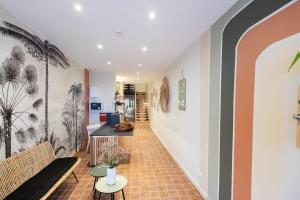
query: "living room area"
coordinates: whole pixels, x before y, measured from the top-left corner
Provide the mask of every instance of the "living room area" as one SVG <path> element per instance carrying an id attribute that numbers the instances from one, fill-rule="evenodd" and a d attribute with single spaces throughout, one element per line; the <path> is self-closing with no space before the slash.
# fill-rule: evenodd
<path id="1" fill-rule="evenodd" d="M 58 200 L 65 199 L 88 200 L 92 199 L 172 200 L 299 200 L 300 169 L 300 53 L 299 49 L 300 33 L 299 18 L 300 0 L 267 1 L 251 0 L 163 0 L 140 0 L 120 1 L 86 0 L 66 1 L 52 0 L 36 1 L 0 0 L 0 200 Z"/>

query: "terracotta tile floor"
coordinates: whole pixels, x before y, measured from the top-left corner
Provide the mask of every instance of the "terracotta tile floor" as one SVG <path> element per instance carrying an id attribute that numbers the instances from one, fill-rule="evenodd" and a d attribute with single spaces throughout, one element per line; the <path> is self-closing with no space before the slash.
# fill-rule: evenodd
<path id="1" fill-rule="evenodd" d="M 126 176 L 128 179 L 128 184 L 124 191 L 127 200 L 133 199 L 162 200 L 175 200 L 179 199 L 186 200 L 202 200 L 201 196 L 176 163 L 171 157 L 150 129 L 144 126 L 137 126 L 132 137 L 125 137 L 122 139 L 123 145 L 130 153 L 130 159 L 128 163 L 119 165 L 117 168 L 117 173 Z M 81 152 L 77 155 L 83 160 L 75 172 L 80 182 L 77 184 L 73 176 L 70 176 L 64 184 L 54 193 L 50 199 L 83 199 L 81 200 L 93 199 L 92 190 L 94 178 L 89 175 L 89 168 L 87 164 L 89 160 L 89 154 Z M 115 196 L 117 200 L 122 199 L 119 191 Z M 102 195 L 100 199 L 109 199 L 109 195 Z"/>

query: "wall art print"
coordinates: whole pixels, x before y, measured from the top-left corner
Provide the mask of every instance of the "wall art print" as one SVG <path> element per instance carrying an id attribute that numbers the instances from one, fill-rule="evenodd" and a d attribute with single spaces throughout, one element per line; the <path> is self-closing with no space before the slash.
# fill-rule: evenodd
<path id="1" fill-rule="evenodd" d="M 162 81 L 162 84 L 160 88 L 160 104 L 162 112 L 167 112 L 168 110 L 169 94 L 169 90 L 168 81 L 166 77 L 164 77 Z"/>
<path id="2" fill-rule="evenodd" d="M 183 112 L 186 108 L 186 79 L 182 78 L 184 79 L 179 80 L 178 83 L 178 106 L 179 110 L 183 110 Z"/>

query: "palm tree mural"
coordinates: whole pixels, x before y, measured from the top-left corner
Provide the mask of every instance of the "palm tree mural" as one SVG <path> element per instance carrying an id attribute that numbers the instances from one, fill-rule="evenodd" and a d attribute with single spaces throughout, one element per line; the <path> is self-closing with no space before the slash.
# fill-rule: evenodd
<path id="1" fill-rule="evenodd" d="M 66 150 L 65 146 L 60 145 L 60 138 L 56 137 L 55 138 L 54 132 L 52 132 L 49 138 L 49 142 L 50 142 L 56 156 L 57 154 L 58 156 L 59 151 L 60 152 L 64 153 Z"/>
<path id="2" fill-rule="evenodd" d="M 68 113 L 64 111 L 67 110 L 71 110 L 71 107 L 69 107 L 68 101 L 64 106 L 64 110 L 62 115 L 63 119 L 63 123 L 62 121 L 63 126 L 65 126 L 68 136 L 68 141 L 70 153 L 73 149 L 73 130 L 72 132 L 73 125 L 73 121 L 71 115 Z"/>
<path id="3" fill-rule="evenodd" d="M 80 131 L 82 116 L 81 118 L 82 110 L 81 106 L 82 104 L 82 96 L 83 92 L 81 83 L 76 83 L 72 84 L 68 92 L 68 97 L 66 102 L 64 106 L 64 109 L 62 114 L 63 120 L 63 125 L 65 126 L 69 136 L 70 140 L 70 144 L 72 144 L 72 134 L 75 133 L 75 151 L 78 151 L 78 140 L 81 135 L 82 131 L 81 129 Z"/>
<path id="4" fill-rule="evenodd" d="M 25 54 L 20 46 L 13 46 L 10 57 L 5 59 L 2 63 L 0 70 L 0 114 L 2 118 L 2 124 L 0 128 L 0 142 L 5 144 L 5 156 L 10 157 L 12 153 L 11 150 L 11 141 L 12 131 L 15 130 L 15 137 L 21 146 L 20 149 L 24 149 L 23 146 L 29 136 L 32 140 L 36 135 L 36 131 L 33 125 L 39 120 L 36 112 L 43 103 L 43 99 L 41 98 L 34 100 L 32 104 L 26 106 L 24 99 L 34 99 L 39 90 L 37 83 L 38 78 L 37 71 L 34 65 L 28 65 L 24 67 L 25 59 Z M 18 122 L 23 124 L 26 129 L 16 127 L 14 123 Z M 27 115 L 28 119 L 25 122 L 23 115 Z M 28 120 L 32 124 L 27 124 Z"/>
<path id="5" fill-rule="evenodd" d="M 45 83 L 45 140 L 48 140 L 48 102 L 48 90 L 49 84 L 48 86 L 49 73 L 48 69 L 49 63 L 56 67 L 60 67 L 64 69 L 70 66 L 68 59 L 65 56 L 55 45 L 49 43 L 47 40 L 43 41 L 38 37 L 17 26 L 3 20 L 3 26 L 0 26 L 0 31 L 2 35 L 17 39 L 22 42 L 27 49 L 27 52 L 31 54 L 35 58 L 39 61 L 44 61 L 45 63 L 46 74 Z"/>

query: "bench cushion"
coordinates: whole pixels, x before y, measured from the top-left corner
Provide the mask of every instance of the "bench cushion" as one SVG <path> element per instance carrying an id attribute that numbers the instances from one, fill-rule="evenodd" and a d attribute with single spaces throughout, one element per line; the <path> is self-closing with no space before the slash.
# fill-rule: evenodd
<path id="1" fill-rule="evenodd" d="M 50 164 L 55 158 L 54 152 L 52 147 L 49 141 L 47 141 L 29 148 L 17 154 L 15 154 L 10 157 L 6 159 L 0 160 L 0 199 L 3 199 L 18 188 L 25 182 L 38 173 L 44 168 Z"/>
<path id="2" fill-rule="evenodd" d="M 13 192 L 4 199 L 11 200 L 36 200 L 42 198 L 60 178 L 75 164 L 78 159 L 79 158 L 73 157 L 68 157 L 66 158 L 60 158 L 56 159 L 43 169 L 37 174 L 25 182 Z"/>

